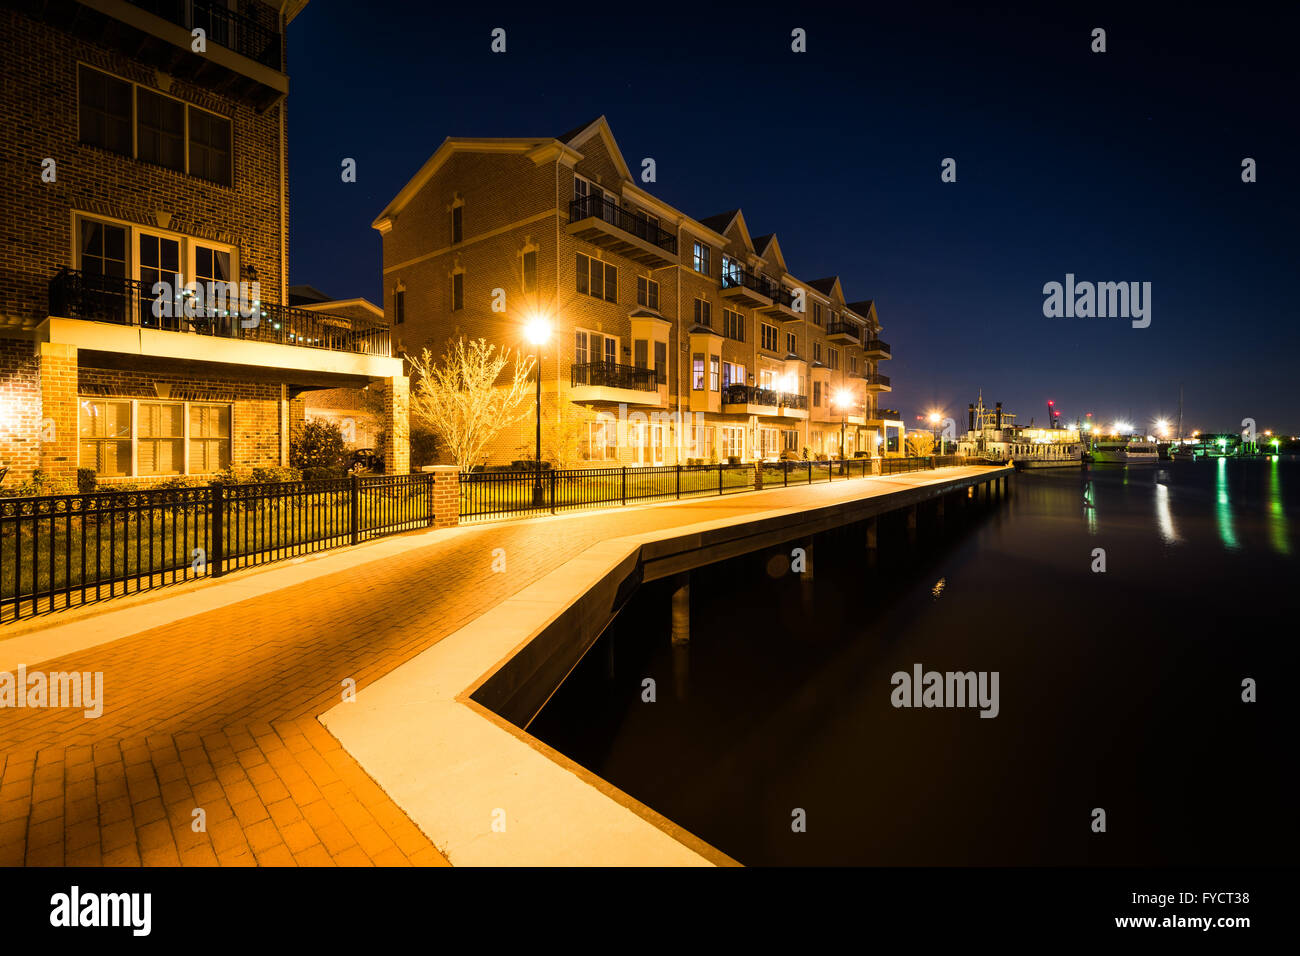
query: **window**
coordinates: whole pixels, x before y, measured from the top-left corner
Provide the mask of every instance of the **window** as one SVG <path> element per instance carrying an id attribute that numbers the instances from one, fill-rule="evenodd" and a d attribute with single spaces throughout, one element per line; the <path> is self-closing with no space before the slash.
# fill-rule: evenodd
<path id="1" fill-rule="evenodd" d="M 822 383 L 817 381 L 813 382 L 813 405 L 820 408 L 821 402 Z"/>
<path id="2" fill-rule="evenodd" d="M 189 170 L 191 175 L 225 186 L 232 185 L 231 120 L 190 106 L 188 110 L 189 134 Z"/>
<path id="3" fill-rule="evenodd" d="M 451 243 L 460 243 L 463 239 L 463 206 L 457 205 L 452 208 L 451 213 L 451 232 L 452 234 Z"/>
<path id="4" fill-rule="evenodd" d="M 759 456 L 765 459 L 775 459 L 778 455 L 778 429 L 775 427 L 763 427 L 759 429 L 760 447 Z"/>
<path id="5" fill-rule="evenodd" d="M 761 337 L 761 347 L 766 350 L 777 351 L 778 335 L 778 331 L 776 327 L 765 323 L 760 323 Z"/>
<path id="6" fill-rule="evenodd" d="M 693 358 L 692 386 L 693 390 L 704 390 L 704 355 L 701 353 L 694 353 Z"/>
<path id="7" fill-rule="evenodd" d="M 659 282 L 644 277 L 637 277 L 637 304 L 650 309 L 659 310 Z"/>
<path id="8" fill-rule="evenodd" d="M 817 342 L 813 342 L 813 362 L 820 362 L 822 356 L 821 343 Z"/>
<path id="9" fill-rule="evenodd" d="M 711 303 L 705 300 L 696 298 L 694 301 L 694 316 L 696 324 L 711 327 Z"/>
<path id="10" fill-rule="evenodd" d="M 598 420 L 587 423 L 588 427 L 585 456 L 589 460 L 617 460 L 617 421 Z"/>
<path id="11" fill-rule="evenodd" d="M 132 139 L 132 84 L 81 65 L 79 69 L 79 137 L 81 142 L 96 146 L 129 156 L 133 154 Z"/>
<path id="12" fill-rule="evenodd" d="M 578 329 L 575 333 L 575 364 L 584 365 L 588 363 L 588 336 L 586 332 Z"/>
<path id="13" fill-rule="evenodd" d="M 137 159 L 183 172 L 185 167 L 185 106 L 180 101 L 140 88 L 137 97 Z"/>
<path id="14" fill-rule="evenodd" d="M 634 341 L 634 359 L 633 363 L 636 368 L 649 368 L 649 344 L 648 340 L 638 339 Z"/>
<path id="15" fill-rule="evenodd" d="M 451 310 L 456 311 L 463 308 L 464 302 L 463 273 L 457 272 L 452 275 L 451 290 Z"/>
<path id="16" fill-rule="evenodd" d="M 713 427 L 698 425 L 692 427 L 690 433 L 690 445 L 695 457 L 708 458 L 713 455 L 715 433 Z"/>
<path id="17" fill-rule="evenodd" d="M 176 285 L 176 276 L 181 272 L 180 261 L 180 244 L 178 240 L 141 232 L 138 239 L 139 265 L 139 277 L 144 295 L 151 296 L 155 283 L 163 282 L 171 286 Z M 149 317 L 142 316 L 142 320 L 156 326 L 160 323 L 175 324 L 174 319 Z M 172 294 L 176 296 L 180 290 L 172 289 Z"/>
<path id="18" fill-rule="evenodd" d="M 787 332 L 786 336 L 787 354 L 797 354 L 797 339 L 795 333 Z"/>
<path id="19" fill-rule="evenodd" d="M 618 341 L 615 337 L 606 336 L 604 339 L 604 359 L 607 364 L 615 364 L 617 361 L 617 353 Z"/>
<path id="20" fill-rule="evenodd" d="M 782 448 L 785 450 L 794 451 L 798 451 L 798 431 L 791 429 L 782 430 L 781 436 L 782 438 Z"/>
<path id="21" fill-rule="evenodd" d="M 85 400 L 81 401 L 79 409 L 79 467 L 92 468 L 101 476 L 123 476 L 131 474 L 131 402 L 125 401 Z"/>
<path id="22" fill-rule="evenodd" d="M 717 355 L 710 355 L 710 391 L 718 391 L 720 380 L 720 357 Z"/>
<path id="23" fill-rule="evenodd" d="M 522 262 L 522 285 L 524 293 L 529 294 L 536 292 L 537 282 L 537 254 L 534 250 L 523 253 Z"/>
<path id="24" fill-rule="evenodd" d="M 858 360 L 856 355 L 850 353 L 849 360 L 849 366 L 850 372 L 856 374 L 858 369 Z"/>
<path id="25" fill-rule="evenodd" d="M 657 341 L 654 344 L 654 354 L 656 377 L 656 382 L 661 385 L 666 384 L 667 362 L 667 342 Z"/>
<path id="26" fill-rule="evenodd" d="M 822 325 L 822 307 L 820 303 L 813 303 L 813 318 L 814 324 L 819 326 Z"/>
<path id="27" fill-rule="evenodd" d="M 835 348 L 828 348 L 828 367 L 834 370 L 839 368 L 839 350 Z"/>
<path id="28" fill-rule="evenodd" d="M 176 475 L 184 472 L 184 406 L 180 404 L 145 403 L 141 401 L 138 408 L 137 429 L 138 433 L 137 452 L 138 474 L 144 476 Z"/>
<path id="29" fill-rule="evenodd" d="M 617 268 L 613 265 L 579 253 L 576 257 L 576 277 L 577 291 L 610 302 L 617 302 Z"/>
<path id="30" fill-rule="evenodd" d="M 232 185 L 232 120 L 186 104 L 180 100 L 82 65 L 79 69 L 79 138 L 83 142 L 225 186 Z"/>
<path id="31" fill-rule="evenodd" d="M 723 329 L 724 335 L 737 341 L 744 341 L 744 318 L 741 313 L 723 308 Z"/>
<path id="32" fill-rule="evenodd" d="M 124 228 L 83 218 L 80 222 L 80 267 L 83 272 L 98 275 L 125 277 L 127 273 L 126 251 L 127 245 L 127 233 Z"/>
<path id="33" fill-rule="evenodd" d="M 740 426 L 725 426 L 720 428 L 722 443 L 722 457 L 744 457 L 744 428 Z"/>
<path id="34" fill-rule="evenodd" d="M 694 270 L 706 275 L 710 275 L 710 260 L 711 250 L 709 246 L 697 241 L 694 243 L 693 252 L 693 266 Z"/>
<path id="35" fill-rule="evenodd" d="M 205 405 L 191 404 L 189 408 L 190 431 L 189 436 L 189 473 L 194 474 L 217 472 L 229 468 L 231 460 L 231 411 L 228 405 Z"/>
<path id="36" fill-rule="evenodd" d="M 405 319 L 405 289 L 397 289 L 394 293 L 394 325 L 403 324 Z"/>
<path id="37" fill-rule="evenodd" d="M 722 284 L 724 288 L 741 285 L 744 271 L 743 265 L 732 257 L 724 255 L 722 259 Z"/>
<path id="38" fill-rule="evenodd" d="M 745 385 L 747 381 L 745 366 L 740 364 L 728 362 L 723 362 L 722 369 L 722 388 L 725 390 L 732 385 Z"/>

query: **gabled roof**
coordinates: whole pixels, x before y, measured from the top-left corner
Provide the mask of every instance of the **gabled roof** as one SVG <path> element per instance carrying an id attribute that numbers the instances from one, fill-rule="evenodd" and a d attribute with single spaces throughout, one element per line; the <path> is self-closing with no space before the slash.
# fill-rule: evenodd
<path id="1" fill-rule="evenodd" d="M 756 253 L 770 263 L 775 262 L 783 273 L 788 273 L 789 270 L 779 243 L 774 232 L 753 239 L 753 245 Z"/>
<path id="2" fill-rule="evenodd" d="M 331 301 L 331 297 L 310 285 L 305 284 L 301 285 L 292 285 L 288 287 L 289 305 L 294 306 L 310 303 L 317 303 Z"/>
<path id="3" fill-rule="evenodd" d="M 560 142 L 568 144 L 580 134 L 600 121 L 604 117 L 598 116 L 556 137 Z"/>
<path id="4" fill-rule="evenodd" d="M 698 220 L 701 224 L 712 230 L 721 234 L 725 234 L 735 217 L 740 213 L 740 208 L 729 211 L 702 218 Z"/>
<path id="5" fill-rule="evenodd" d="M 805 284 L 826 295 L 830 295 L 839 281 L 837 276 L 823 278 L 809 281 Z"/>
<path id="6" fill-rule="evenodd" d="M 583 126 L 567 132 L 558 139 L 561 143 L 575 150 L 580 150 L 582 145 L 596 135 L 600 136 L 621 178 L 626 181 L 634 180 L 631 172 L 625 161 L 604 115 L 602 114 Z"/>
<path id="7" fill-rule="evenodd" d="M 874 300 L 868 299 L 850 303 L 846 303 L 846 308 L 863 317 L 871 320 L 875 318 L 874 305 Z"/>

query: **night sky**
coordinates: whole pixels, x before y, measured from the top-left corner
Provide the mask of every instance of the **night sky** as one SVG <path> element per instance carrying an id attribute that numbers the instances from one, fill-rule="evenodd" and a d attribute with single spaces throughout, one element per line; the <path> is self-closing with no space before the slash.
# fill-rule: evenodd
<path id="1" fill-rule="evenodd" d="M 291 282 L 313 284 L 331 296 L 379 298 L 382 245 L 370 222 L 447 136 L 554 136 L 604 113 L 632 170 L 648 155 L 656 160 L 659 181 L 645 188 L 696 219 L 741 206 L 753 235 L 776 232 L 792 272 L 805 280 L 839 274 L 848 300 L 873 298 L 895 358 L 880 367 L 896 384 L 880 403 L 901 409 L 906 420 L 937 407 L 964 425 L 965 408 L 977 392 L 1042 425 L 1049 397 L 1068 422 L 1090 410 L 1101 422 L 1174 419 L 1182 384 L 1186 429 L 1229 431 L 1251 416 L 1261 430 L 1300 431 L 1295 292 L 1300 275 L 1300 148 L 1293 44 L 1298 24 L 1248 8 L 1144 15 L 1092 3 L 1079 11 L 975 12 L 910 4 L 879 13 L 864 6 L 627 3 L 622 14 L 608 5 L 456 5 L 314 0 L 289 28 L 291 232 Z M 1079 281 L 1152 282 L 1151 325 L 1139 330 L 1122 318 L 1044 318 L 1042 286 L 1069 273 Z M 489 52 L 491 29 L 507 29 L 507 54 Z M 807 30 L 808 53 L 790 53 L 790 31 Z M 342 157 L 358 160 L 358 182 L 340 181 Z M 1092 28 L 1106 28 L 1107 53 L 1090 52 Z M 957 159 L 957 183 L 939 181 L 944 157 Z M 1257 183 L 1241 182 L 1244 157 L 1257 160 Z"/>

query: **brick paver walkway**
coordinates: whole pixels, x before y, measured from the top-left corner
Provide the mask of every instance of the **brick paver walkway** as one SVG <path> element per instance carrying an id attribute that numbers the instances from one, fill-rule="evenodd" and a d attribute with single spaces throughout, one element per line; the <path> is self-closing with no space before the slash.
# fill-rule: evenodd
<path id="1" fill-rule="evenodd" d="M 825 501 L 828 493 L 844 494 L 845 482 L 780 493 L 697 500 L 665 507 L 476 526 L 450 535 L 423 535 L 398 557 L 372 560 L 274 592 L 30 667 L 29 671 L 103 671 L 105 707 L 100 719 L 86 719 L 75 709 L 0 709 L 0 865 L 393 865 L 446 863 L 437 850 L 315 718 L 341 700 L 342 682 L 351 677 L 359 690 L 602 538 L 703 521 L 763 508 Z M 492 551 L 505 548 L 509 573 L 492 573 Z M 191 829 L 196 807 L 206 812 L 206 832 Z"/>

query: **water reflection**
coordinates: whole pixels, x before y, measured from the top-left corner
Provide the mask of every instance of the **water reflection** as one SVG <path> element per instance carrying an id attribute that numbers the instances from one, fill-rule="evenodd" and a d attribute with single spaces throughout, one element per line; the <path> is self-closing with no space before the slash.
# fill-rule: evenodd
<path id="1" fill-rule="evenodd" d="M 1219 535 L 1224 546 L 1231 550 L 1239 549 L 1239 543 L 1234 530 L 1234 517 L 1229 495 L 1228 483 L 1227 458 L 1218 458 L 1217 463 L 1216 488 L 1216 516 Z"/>
<path id="2" fill-rule="evenodd" d="M 1155 509 L 1159 533 L 1163 541 L 1167 544 L 1177 544 L 1180 539 L 1172 518 L 1168 486 L 1158 479 L 1155 488 Z"/>
<path id="3" fill-rule="evenodd" d="M 1282 500 L 1279 470 L 1279 456 L 1272 456 L 1269 467 L 1267 511 L 1270 542 L 1275 551 L 1284 555 L 1290 554 L 1287 526 Z"/>

